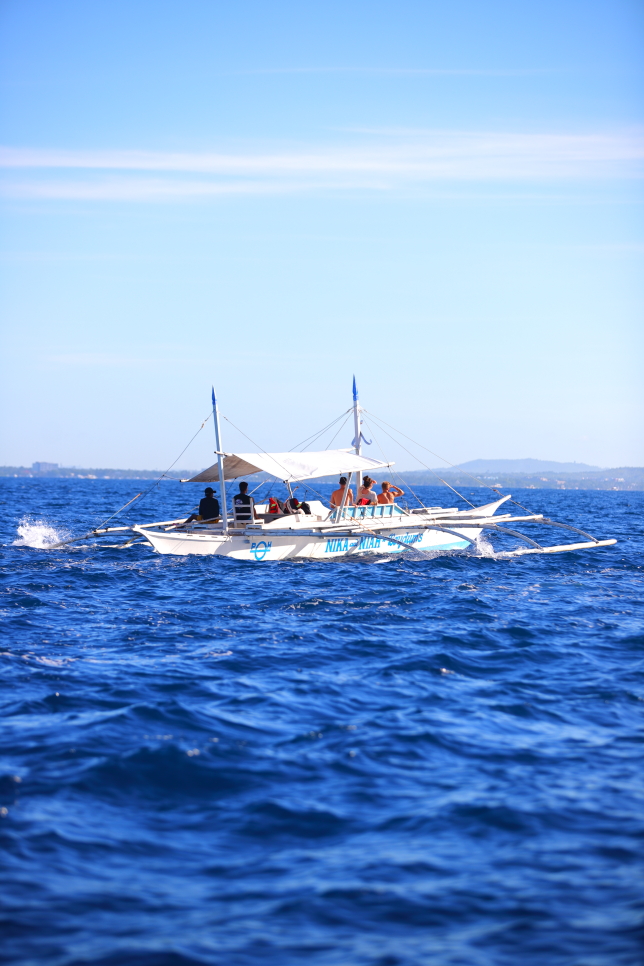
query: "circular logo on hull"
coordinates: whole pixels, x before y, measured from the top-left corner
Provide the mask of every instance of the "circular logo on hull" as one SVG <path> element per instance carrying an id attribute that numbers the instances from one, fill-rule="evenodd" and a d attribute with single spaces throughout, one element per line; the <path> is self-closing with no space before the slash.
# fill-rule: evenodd
<path id="1" fill-rule="evenodd" d="M 257 561 L 262 561 L 271 548 L 271 542 L 260 541 L 251 545 L 250 551 Z"/>

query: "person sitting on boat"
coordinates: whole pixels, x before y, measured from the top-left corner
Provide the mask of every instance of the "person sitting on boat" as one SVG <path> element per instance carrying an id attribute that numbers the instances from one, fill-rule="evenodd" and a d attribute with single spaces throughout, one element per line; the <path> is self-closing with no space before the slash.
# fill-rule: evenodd
<path id="1" fill-rule="evenodd" d="M 247 493 L 248 487 L 248 482 L 241 482 L 239 485 L 239 492 L 233 498 L 233 503 L 235 520 L 239 522 L 244 522 L 249 521 L 255 517 L 254 505 L 252 497 Z"/>
<path id="2" fill-rule="evenodd" d="M 350 506 L 354 505 L 354 497 L 352 489 L 348 488 L 347 477 L 341 476 L 339 482 L 339 488 L 332 493 L 330 499 L 331 508 L 339 507 L 341 506 L 345 491 L 346 491 L 346 495 L 345 506 Z"/>
<path id="3" fill-rule="evenodd" d="M 356 505 L 360 506 L 375 505 L 379 502 L 376 494 L 372 488 L 375 482 L 371 477 L 365 476 L 363 480 L 363 484 L 359 489 Z"/>
<path id="4" fill-rule="evenodd" d="M 388 481 L 383 481 L 381 484 L 381 493 L 377 495 L 377 500 L 379 504 L 390 504 L 394 503 L 396 497 L 400 497 L 404 495 L 404 491 L 400 488 L 392 484 Z"/>
<path id="5" fill-rule="evenodd" d="M 294 496 L 290 496 L 283 504 L 283 512 L 286 514 L 293 514 L 301 512 L 307 514 L 311 513 L 310 505 L 306 502 L 300 502 Z"/>
<path id="6" fill-rule="evenodd" d="M 184 523 L 187 524 L 196 521 L 202 521 L 214 522 L 219 518 L 220 512 L 219 502 L 214 496 L 214 490 L 210 487 L 205 488 L 205 497 L 201 499 L 199 506 L 199 513 L 191 515 Z"/>

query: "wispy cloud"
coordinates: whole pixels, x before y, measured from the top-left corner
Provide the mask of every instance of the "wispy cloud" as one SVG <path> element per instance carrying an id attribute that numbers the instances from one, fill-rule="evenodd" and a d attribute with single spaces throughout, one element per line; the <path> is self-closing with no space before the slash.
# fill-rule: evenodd
<path id="1" fill-rule="evenodd" d="M 165 365 L 172 361 L 188 361 L 188 357 L 177 346 L 171 355 L 167 353 L 163 355 L 158 353 L 154 356 L 142 353 L 139 355 L 84 351 L 78 352 L 43 354 L 34 358 L 41 369 L 72 368 L 86 369 L 90 368 L 129 369 L 143 370 Z"/>
<path id="2" fill-rule="evenodd" d="M 115 367 L 138 368 L 159 360 L 152 360 L 148 357 L 142 357 L 126 356 L 112 353 L 90 352 L 74 352 L 70 353 L 56 354 L 42 357 L 40 362 L 57 366 L 84 367 Z"/>
<path id="3" fill-rule="evenodd" d="M 80 151 L 5 147 L 0 150 L 0 168 L 22 172 L 21 181 L 7 180 L 3 192 L 15 197 L 90 200 L 155 200 L 303 191 L 389 190 L 434 182 L 546 181 L 556 179 L 572 179 L 641 177 L 644 154 L 644 134 L 638 130 L 620 132 L 569 134 L 442 131 L 381 129 L 345 132 L 343 144 L 319 148 L 306 147 L 277 151 L 213 152 L 178 152 L 127 150 Z M 46 180 L 39 176 L 47 170 Z"/>
<path id="4" fill-rule="evenodd" d="M 524 76 L 567 73 L 568 71 L 560 69 L 544 68 L 454 68 L 372 67 L 320 66 L 318 67 L 283 67 L 243 69 L 224 72 L 228 74 L 243 75 L 282 74 L 347 74 L 364 75 L 405 76 Z"/>
<path id="5" fill-rule="evenodd" d="M 27 199 L 122 201 L 141 201 L 186 200 L 231 195 L 273 194 L 325 188 L 322 184 L 257 181 L 214 181 L 148 178 L 131 179 L 125 178 L 108 178 L 110 179 L 15 182 L 7 186 L 5 194 L 11 197 Z M 325 185 L 337 189 L 337 183 Z"/>

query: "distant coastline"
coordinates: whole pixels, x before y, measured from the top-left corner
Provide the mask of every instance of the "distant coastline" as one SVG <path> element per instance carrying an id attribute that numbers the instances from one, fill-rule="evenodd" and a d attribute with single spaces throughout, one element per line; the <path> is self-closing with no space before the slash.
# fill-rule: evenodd
<path id="1" fill-rule="evenodd" d="M 44 470 L 38 470 L 33 468 L 9 466 L 0 466 L 0 477 L 29 478 L 45 479 L 64 478 L 89 479 L 137 479 L 150 480 L 157 479 L 164 475 L 166 479 L 173 479 L 177 480 L 189 478 L 199 472 L 198 470 L 178 470 L 166 475 L 162 470 L 146 470 L 99 468 L 59 467 Z"/>
<path id="2" fill-rule="evenodd" d="M 603 469 L 591 467 L 572 471 L 567 470 L 537 469 L 530 472 L 508 471 L 491 472 L 487 466 L 529 463 L 554 466 L 553 462 L 518 460 L 490 461 L 476 460 L 462 466 L 448 469 L 386 471 L 394 481 L 400 476 L 411 485 L 427 485 L 438 484 L 442 478 L 451 485 L 466 488 L 499 486 L 503 491 L 514 488 L 545 489 L 583 489 L 629 491 L 644 490 L 644 467 L 622 467 Z M 153 480 L 165 475 L 159 470 L 139 470 L 131 469 L 60 467 L 50 464 L 35 464 L 31 467 L 0 466 L 0 477 L 47 480 L 56 478 L 116 480 L 123 479 Z M 164 478 L 171 480 L 187 479 L 201 471 L 195 469 L 176 470 Z M 249 475 L 249 480 L 262 480 L 263 474 Z M 318 481 L 336 483 L 335 477 Z M 559 464 L 567 467 L 574 464 Z M 474 472 L 474 466 L 481 468 Z"/>

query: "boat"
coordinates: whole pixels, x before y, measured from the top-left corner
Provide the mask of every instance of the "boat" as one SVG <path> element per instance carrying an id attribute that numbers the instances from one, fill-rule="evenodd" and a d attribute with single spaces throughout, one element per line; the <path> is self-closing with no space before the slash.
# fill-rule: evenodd
<path id="1" fill-rule="evenodd" d="M 290 559 L 335 560 L 352 556 L 396 554 L 412 551 L 422 554 L 477 549 L 482 534 L 501 533 L 525 544 L 514 550 L 502 551 L 496 556 L 555 553 L 615 545 L 616 539 L 598 539 L 575 527 L 548 519 L 542 514 L 497 512 L 512 498 L 510 493 L 488 503 L 467 509 L 436 506 L 403 507 L 395 503 L 371 505 L 347 505 L 346 491 L 355 484 L 357 492 L 365 475 L 391 467 L 392 463 L 366 456 L 361 449 L 364 441 L 362 412 L 354 376 L 353 387 L 353 411 L 354 439 L 349 449 L 279 453 L 257 452 L 226 453 L 221 446 L 220 412 L 213 387 L 212 402 L 216 441 L 216 463 L 182 483 L 220 483 L 220 517 L 209 521 L 180 519 L 137 524 L 127 527 L 99 527 L 87 534 L 54 546 L 86 539 L 103 540 L 117 534 L 131 534 L 125 543 L 111 546 L 126 547 L 144 541 L 161 554 L 226 556 L 237 560 L 261 563 Z M 340 506 L 328 507 L 322 498 L 306 500 L 289 513 L 275 512 L 268 501 L 251 502 L 252 510 L 228 506 L 225 483 L 259 473 L 284 484 L 292 499 L 294 484 L 341 474 L 349 479 Z M 514 528 L 516 522 L 566 529 L 584 538 L 573 543 L 545 546 Z"/>

